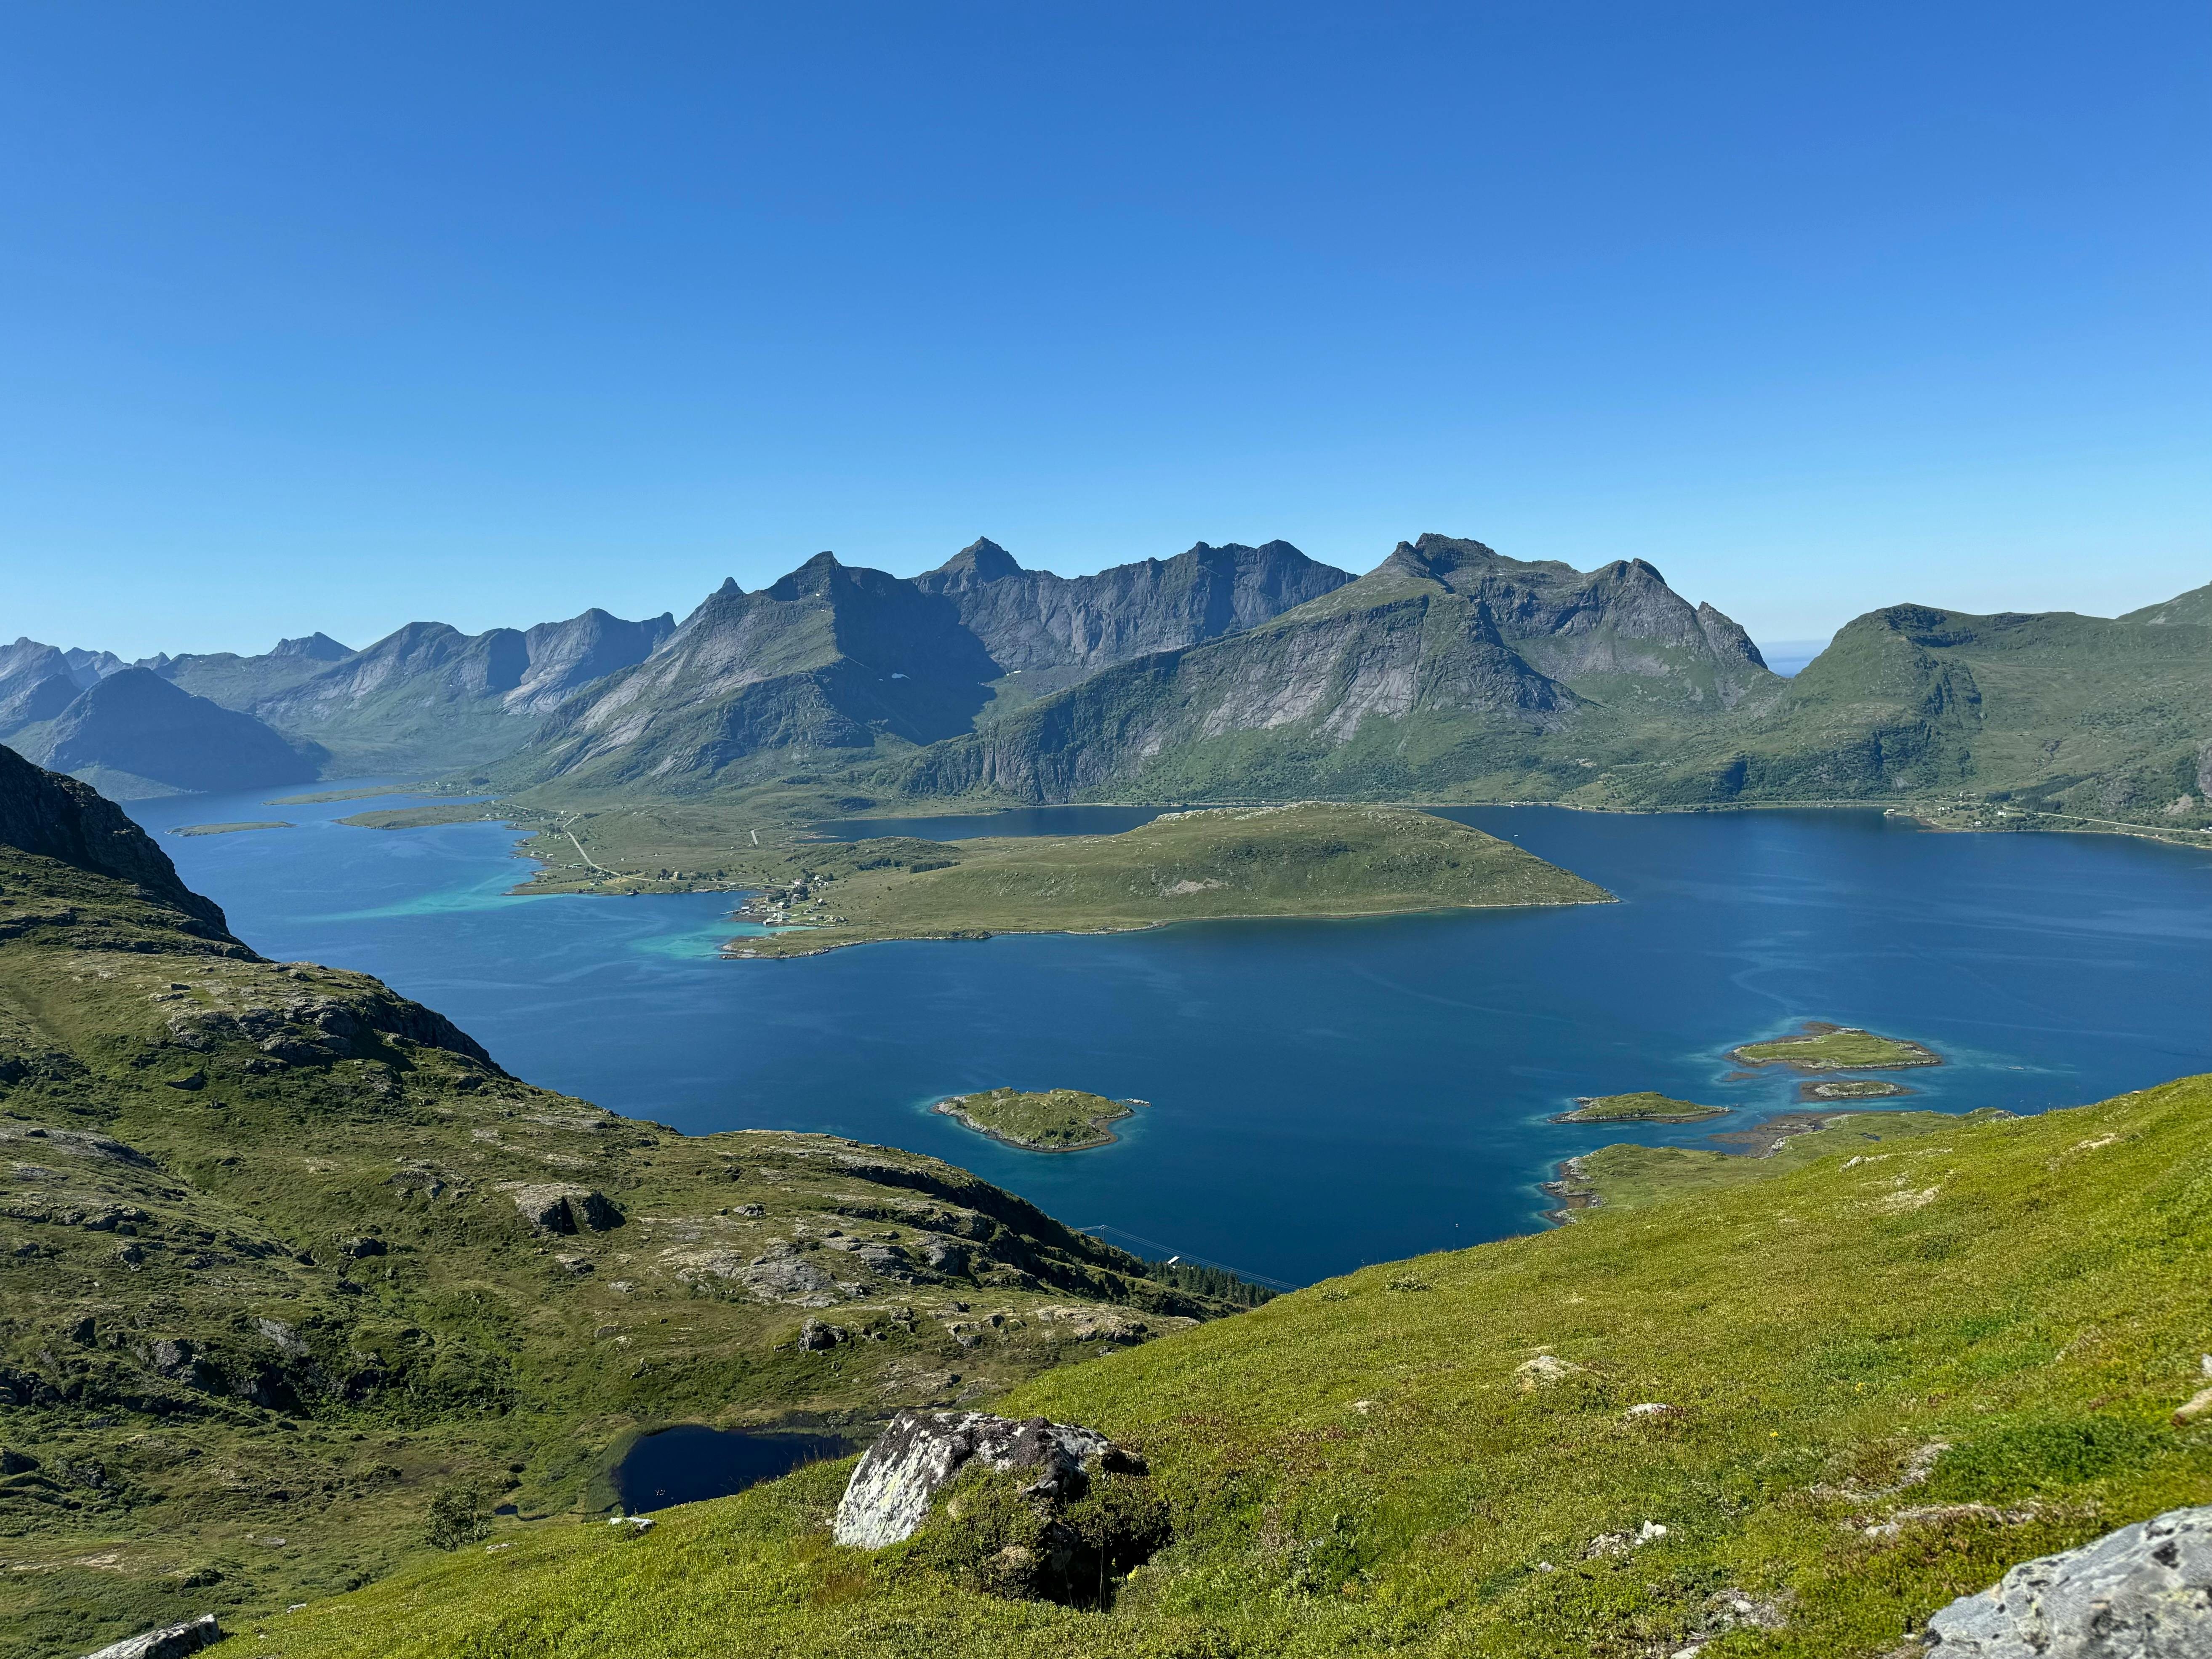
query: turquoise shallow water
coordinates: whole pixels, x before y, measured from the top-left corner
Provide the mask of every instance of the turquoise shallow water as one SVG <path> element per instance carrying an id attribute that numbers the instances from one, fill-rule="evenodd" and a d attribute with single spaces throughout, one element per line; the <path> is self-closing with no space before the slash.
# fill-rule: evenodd
<path id="1" fill-rule="evenodd" d="M 1632 1136 L 1689 1144 L 1794 1103 L 1791 1078 L 1723 1082 L 1729 1046 L 1822 1017 L 1927 1041 L 1953 1063 L 1899 1075 L 1928 1107 L 2032 1109 L 2091 1100 L 2212 1066 L 2212 854 L 2115 837 L 1928 835 L 1870 811 L 1629 817 L 1528 807 L 1452 811 L 1620 894 L 1620 905 L 1325 922 L 1209 922 L 1124 936 L 877 945 L 790 962 L 721 962 L 729 896 L 511 898 L 513 832 L 494 823 L 392 833 L 340 828 L 329 820 L 391 801 L 268 809 L 258 795 L 135 804 L 149 827 L 287 816 L 297 829 L 162 841 L 191 884 L 224 904 L 240 935 L 270 955 L 362 969 L 453 1017 L 522 1077 L 692 1132 L 755 1126 L 829 1131 L 941 1155 L 1024 1194 L 1067 1221 L 1290 1282 L 1532 1228 L 1553 1164 L 1624 1133 L 1546 1122 L 1575 1097 L 1647 1088 L 1739 1109 L 1736 1117 Z M 1020 1153 L 927 1112 L 936 1098 L 999 1084 L 1072 1086 L 1152 1101 L 1110 1148 L 1060 1156 Z M 1039 813 L 1020 828 L 1122 828 Z"/>

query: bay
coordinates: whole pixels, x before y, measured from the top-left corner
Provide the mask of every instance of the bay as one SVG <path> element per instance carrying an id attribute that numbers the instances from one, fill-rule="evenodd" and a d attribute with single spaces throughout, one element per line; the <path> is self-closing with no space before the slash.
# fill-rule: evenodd
<path id="1" fill-rule="evenodd" d="M 942 1156 L 1129 1247 L 1209 1261 L 1285 1283 L 1535 1228 L 1547 1202 L 1536 1188 L 1560 1158 L 1620 1139 L 1691 1145 L 1795 1103 L 1792 1077 L 1729 1080 L 1728 1047 L 1824 1018 L 1927 1042 L 1951 1063 L 1899 1075 L 1920 1106 L 2040 1111 L 2212 1069 L 2212 855 L 2131 837 L 1931 834 L 1872 810 L 1626 816 L 1534 807 L 1448 809 L 1614 891 L 1618 905 L 1328 921 L 1204 922 L 1127 935 L 880 944 L 781 963 L 718 960 L 731 897 L 513 896 L 514 833 L 495 820 L 393 833 L 340 827 L 335 818 L 405 799 L 270 808 L 259 794 L 131 803 L 148 827 L 287 817 L 296 828 L 161 841 L 191 884 L 225 905 L 240 935 L 269 955 L 361 969 L 450 1015 L 523 1078 L 693 1133 L 749 1127 L 817 1130 Z M 990 1142 L 927 1110 L 941 1097 L 1001 1085 L 1074 1087 L 1152 1102 L 1099 1151 L 1043 1156 Z M 1547 1121 L 1577 1097 L 1647 1089 L 1730 1107 L 1732 1116 L 1693 1126 L 1580 1127 Z M 1044 809 L 1021 816 L 910 820 L 897 831 L 945 836 L 1127 828 L 1126 809 Z"/>

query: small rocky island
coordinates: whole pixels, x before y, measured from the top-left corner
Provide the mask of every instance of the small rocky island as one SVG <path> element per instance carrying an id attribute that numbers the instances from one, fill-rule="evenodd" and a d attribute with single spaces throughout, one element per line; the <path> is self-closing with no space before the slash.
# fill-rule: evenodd
<path id="1" fill-rule="evenodd" d="M 1797 1086 L 1797 1098 L 1802 1102 L 1824 1102 L 1891 1097 L 1909 1095 L 1914 1091 L 1901 1085 L 1883 1079 L 1822 1079 L 1801 1082 Z"/>
<path id="2" fill-rule="evenodd" d="M 1747 1068 L 1782 1064 L 1799 1072 L 1894 1069 L 1942 1065 L 1943 1057 L 1918 1042 L 1874 1034 L 1863 1029 L 1810 1020 L 1791 1036 L 1739 1046 L 1729 1051 L 1728 1059 Z"/>
<path id="3" fill-rule="evenodd" d="M 1088 1092 L 1064 1088 L 1033 1092 L 1003 1087 L 939 1101 L 932 1109 L 988 1137 L 1025 1150 L 1054 1152 L 1083 1150 L 1110 1144 L 1117 1139 L 1105 1126 L 1133 1115 L 1134 1108 L 1149 1103 L 1136 1100 L 1117 1101 Z"/>
<path id="4" fill-rule="evenodd" d="M 1573 1110 L 1554 1116 L 1550 1121 L 1559 1123 L 1641 1121 L 1671 1123 L 1694 1121 L 1726 1114 L 1729 1109 L 1667 1097 L 1656 1091 L 1647 1091 L 1594 1097 L 1578 1097 Z"/>

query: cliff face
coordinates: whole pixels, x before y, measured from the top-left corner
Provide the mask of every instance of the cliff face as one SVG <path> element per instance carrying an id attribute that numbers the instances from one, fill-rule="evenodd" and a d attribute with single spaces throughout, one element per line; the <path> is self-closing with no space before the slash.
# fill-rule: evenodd
<path id="1" fill-rule="evenodd" d="M 1618 729 L 1624 721 L 1709 722 L 1753 695 L 1779 686 L 1742 630 L 1716 610 L 1688 605 L 1646 563 L 1623 561 L 1591 573 L 1504 558 L 1478 543 L 1427 536 L 1399 547 L 1373 572 L 1243 634 L 1121 665 L 917 759 L 902 774 L 902 786 L 919 794 L 994 790 L 1037 801 L 1127 792 L 1189 799 L 1443 790 L 1558 764 L 1573 768 L 1585 728 Z"/>
<path id="2" fill-rule="evenodd" d="M 1216 547 L 1202 543 L 1168 561 L 1146 560 L 1073 579 L 1022 568 L 1006 550 L 987 539 L 975 542 L 939 568 L 914 579 L 918 589 L 951 599 L 962 623 L 982 643 L 1002 673 L 1054 676 L 1063 684 L 1137 656 L 1189 647 L 1258 625 L 1350 581 L 1350 574 L 1311 560 L 1286 542 Z"/>
<path id="3" fill-rule="evenodd" d="M 12 738 L 27 755 L 56 771 L 94 775 L 125 797 L 176 792 L 218 792 L 306 781 L 317 775 L 318 752 L 296 748 L 261 721 L 198 697 L 145 669 L 130 667 L 95 682 L 48 721 L 17 730 Z"/>
<path id="4" fill-rule="evenodd" d="M 0 747 L 0 844 L 134 884 L 143 896 L 177 909 L 228 939 L 226 917 L 216 904 L 185 887 L 167 854 L 115 805 L 78 780 L 34 765 L 9 748 Z"/>
<path id="5" fill-rule="evenodd" d="M 748 594 L 732 582 L 709 597 L 653 655 L 562 707 L 540 738 L 506 770 L 514 781 L 569 781 L 682 791 L 745 781 L 771 768 L 863 762 L 881 744 L 923 747 L 967 733 L 1016 674 L 1024 676 L 1017 696 L 1082 678 L 1129 657 L 1247 628 L 1348 579 L 1279 542 L 1262 548 L 1196 548 L 1170 561 L 1146 561 L 1073 580 L 1023 569 L 1001 547 L 979 540 L 939 569 L 909 581 L 819 555 L 765 590 Z"/>

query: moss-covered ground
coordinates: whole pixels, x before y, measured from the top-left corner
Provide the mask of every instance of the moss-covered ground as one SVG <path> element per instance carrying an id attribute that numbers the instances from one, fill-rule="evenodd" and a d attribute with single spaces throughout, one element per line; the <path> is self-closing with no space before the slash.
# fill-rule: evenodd
<path id="1" fill-rule="evenodd" d="M 600 1527 L 508 1525 L 466 1554 L 252 1627 L 255 1651 L 295 1659 L 585 1655 L 653 1659 L 744 1651 L 786 1656 L 1293 1656 L 1364 1653 L 1642 1659 L 1710 1638 L 1712 1658 L 1874 1659 L 1954 1595 L 1986 1587 L 2010 1565 L 2168 1508 L 2212 1500 L 2212 1425 L 2174 1425 L 2170 1413 L 2202 1386 L 2212 1209 L 2212 1079 L 2193 1079 L 2081 1109 L 2018 1120 L 1995 1115 L 1741 1164 L 1752 1176 L 1650 1205 L 1606 1204 L 1559 1231 L 1370 1269 L 1016 1389 L 1001 1408 L 1092 1425 L 1143 1450 L 1172 1515 L 1174 1540 L 1096 1612 L 992 1598 L 897 1548 L 873 1556 L 831 1546 L 825 1526 L 845 1469 L 827 1465 L 735 1498 L 670 1512 L 641 1539 Z"/>

